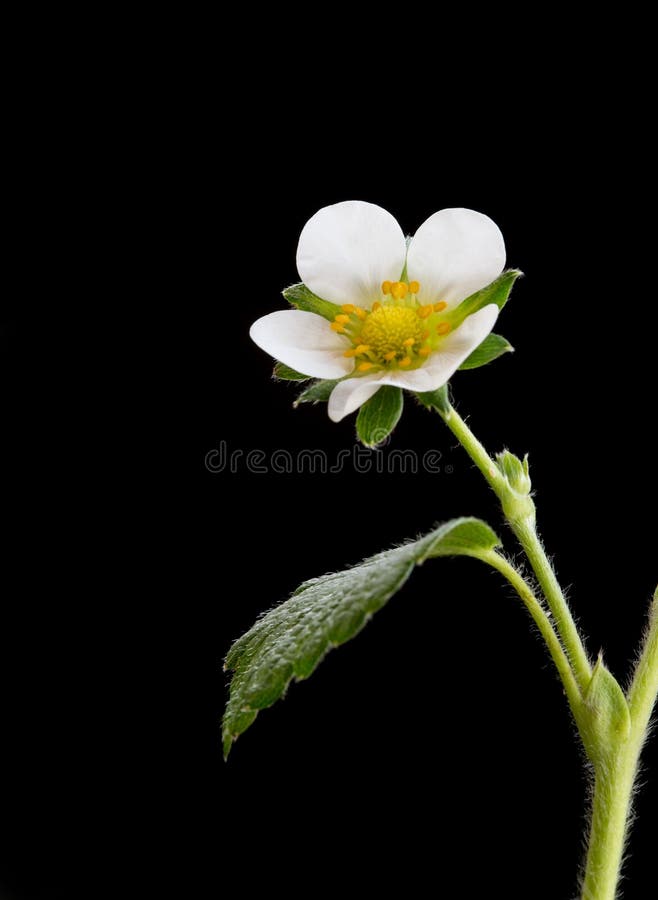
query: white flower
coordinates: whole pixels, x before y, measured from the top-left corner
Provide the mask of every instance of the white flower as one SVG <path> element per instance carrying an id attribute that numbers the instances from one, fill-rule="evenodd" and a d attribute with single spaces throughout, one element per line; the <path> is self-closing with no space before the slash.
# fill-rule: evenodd
<path id="1" fill-rule="evenodd" d="M 408 244 L 398 223 L 386 210 L 367 202 L 349 201 L 322 208 L 306 223 L 299 240 L 296 262 L 301 279 L 314 294 L 342 307 L 331 323 L 318 314 L 297 310 L 276 311 L 257 320 L 249 332 L 256 344 L 281 362 L 309 376 L 325 379 L 341 379 L 331 394 L 327 410 L 331 419 L 337 422 L 371 398 L 383 384 L 421 392 L 433 391 L 445 384 L 461 364 L 491 331 L 500 309 L 491 303 L 463 320 L 453 314 L 459 302 L 494 281 L 504 268 L 505 250 L 502 233 L 491 219 L 481 213 L 461 208 L 441 210 L 428 218 Z"/>

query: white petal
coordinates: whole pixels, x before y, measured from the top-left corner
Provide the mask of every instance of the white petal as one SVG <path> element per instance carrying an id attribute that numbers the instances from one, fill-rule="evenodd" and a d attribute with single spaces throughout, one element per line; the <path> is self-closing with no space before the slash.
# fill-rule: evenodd
<path id="1" fill-rule="evenodd" d="M 299 310 L 285 310 L 271 313 L 259 319 L 251 326 L 250 336 L 257 345 L 278 360 L 302 373 L 313 377 L 329 379 L 342 378 L 354 369 L 354 360 L 343 357 L 344 351 L 351 346 L 349 340 L 331 330 L 329 322 L 316 314 Z"/>
<path id="2" fill-rule="evenodd" d="M 439 349 L 429 358 L 423 367 L 407 372 L 398 371 L 379 377 L 380 384 L 386 384 L 420 392 L 436 390 L 448 381 L 461 364 L 492 330 L 499 312 L 497 305 L 490 304 L 467 318 L 462 325 L 442 341 Z"/>
<path id="3" fill-rule="evenodd" d="M 361 201 L 346 201 L 322 208 L 307 222 L 300 236 L 297 253 L 297 268 L 302 281 L 319 297 L 339 304 L 348 303 L 367 306 L 381 297 L 381 283 L 385 280 L 395 281 L 399 279 L 405 263 L 406 247 L 404 235 L 399 225 L 392 215 L 377 205 Z"/>
<path id="4" fill-rule="evenodd" d="M 426 303 L 441 301 L 454 305 L 492 282 L 502 271 L 505 264 L 505 247 L 503 237 L 497 225 L 487 215 L 468 209 L 457 208 L 440 210 L 422 224 L 411 241 L 407 257 L 407 268 L 409 280 L 417 280 L 420 284 L 419 300 Z"/>
<path id="5" fill-rule="evenodd" d="M 328 414 L 332 421 L 337 422 L 355 410 L 372 397 L 383 383 L 381 376 L 373 375 L 351 378 L 340 382 L 331 393 L 328 404 Z"/>

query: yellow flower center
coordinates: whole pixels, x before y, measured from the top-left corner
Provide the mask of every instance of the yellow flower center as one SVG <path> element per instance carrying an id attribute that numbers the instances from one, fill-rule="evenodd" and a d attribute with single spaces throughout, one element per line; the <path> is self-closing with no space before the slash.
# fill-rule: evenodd
<path id="1" fill-rule="evenodd" d="M 416 345 L 420 347 L 425 329 L 423 321 L 418 317 L 415 309 L 409 307 L 395 306 L 382 306 L 367 317 L 361 331 L 360 338 L 364 344 L 368 345 L 377 358 L 384 359 L 392 352 L 405 356 L 409 347 Z"/>
<path id="2" fill-rule="evenodd" d="M 329 327 L 336 332 L 344 335 L 350 339 L 352 347 L 346 350 L 344 356 L 355 359 L 356 371 L 364 373 L 374 369 L 410 369 L 422 365 L 431 353 L 438 349 L 442 338 L 451 331 L 451 325 L 441 313 L 448 307 L 445 302 L 421 305 L 416 298 L 420 288 L 419 282 L 393 282 L 385 281 L 382 285 L 383 300 L 375 302 L 369 310 L 346 303 Z"/>

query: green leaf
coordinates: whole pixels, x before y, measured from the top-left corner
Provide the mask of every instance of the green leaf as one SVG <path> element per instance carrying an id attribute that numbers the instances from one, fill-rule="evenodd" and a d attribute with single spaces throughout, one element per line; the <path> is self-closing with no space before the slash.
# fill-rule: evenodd
<path id="1" fill-rule="evenodd" d="M 478 556 L 483 553 L 494 549 L 500 545 L 500 540 L 491 527 L 481 520 L 474 518 L 463 518 L 454 520 L 438 528 L 430 536 L 431 540 L 423 557 L 420 562 L 426 559 L 445 556 L 460 555 Z"/>
<path id="2" fill-rule="evenodd" d="M 327 402 L 331 393 L 336 385 L 338 384 L 338 380 L 316 380 L 300 394 L 292 406 L 296 407 L 302 403 L 311 402 L 315 403 L 320 402 Z"/>
<path id="3" fill-rule="evenodd" d="M 523 274 L 520 270 L 511 269 L 502 273 L 494 282 L 462 301 L 455 309 L 450 316 L 451 323 L 455 328 L 468 316 L 494 302 L 501 310 L 506 303 L 516 280 Z"/>
<path id="4" fill-rule="evenodd" d="M 451 410 L 449 395 L 448 385 L 446 384 L 434 391 L 418 393 L 416 395 L 420 402 L 429 409 L 435 409 L 441 413 L 448 415 Z"/>
<path id="5" fill-rule="evenodd" d="M 273 373 L 273 377 L 281 380 L 298 381 L 304 381 L 309 380 L 312 376 L 304 375 L 280 362 L 277 362 L 274 367 Z"/>
<path id="6" fill-rule="evenodd" d="M 404 584 L 415 566 L 429 558 L 447 555 L 477 556 L 499 545 L 498 536 L 484 523 L 472 518 L 461 518 L 445 523 L 420 539 L 376 555 L 352 568 L 305 582 L 284 602 L 263 615 L 248 632 L 235 642 L 227 655 L 225 668 L 234 671 L 230 687 L 230 696 L 223 722 L 224 753 L 227 758 L 234 740 L 250 726 L 260 710 L 270 706 L 283 695 L 291 681 L 308 678 L 328 652 L 356 635 L 367 622 Z"/>
<path id="7" fill-rule="evenodd" d="M 464 370 L 477 368 L 485 365 L 491 362 L 507 352 L 513 352 L 514 348 L 505 338 L 491 332 L 482 342 L 467 358 L 458 368 Z"/>
<path id="8" fill-rule="evenodd" d="M 382 386 L 373 397 L 361 406 L 356 423 L 357 436 L 364 445 L 372 448 L 383 442 L 391 433 L 397 424 L 402 414 L 403 408 L 403 394 L 400 388 L 388 386 Z"/>
<path id="9" fill-rule="evenodd" d="M 341 312 L 341 308 L 337 305 L 322 299 L 316 295 L 302 283 L 298 283 L 290 286 L 283 290 L 283 296 L 290 304 L 301 310 L 315 313 L 331 321 Z"/>
<path id="10" fill-rule="evenodd" d="M 604 665 L 601 656 L 599 656 L 584 698 L 584 713 L 582 726 L 585 745 L 591 760 L 596 764 L 601 762 L 629 736 L 631 727 L 630 711 L 622 689 L 612 674 Z"/>

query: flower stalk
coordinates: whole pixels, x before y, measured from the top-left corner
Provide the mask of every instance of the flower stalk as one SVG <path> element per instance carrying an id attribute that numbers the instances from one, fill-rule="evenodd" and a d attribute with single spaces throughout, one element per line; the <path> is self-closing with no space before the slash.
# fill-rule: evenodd
<path id="1" fill-rule="evenodd" d="M 439 414 L 479 469 L 501 502 L 506 519 L 524 550 L 545 596 L 570 663 L 580 691 L 584 692 L 591 677 L 591 666 L 581 637 L 576 626 L 562 590 L 536 531 L 534 502 L 529 493 L 521 494 L 510 486 L 508 478 L 490 456 L 482 444 L 475 436 L 466 423 L 449 403 Z"/>

